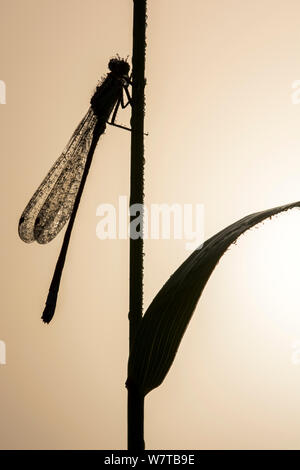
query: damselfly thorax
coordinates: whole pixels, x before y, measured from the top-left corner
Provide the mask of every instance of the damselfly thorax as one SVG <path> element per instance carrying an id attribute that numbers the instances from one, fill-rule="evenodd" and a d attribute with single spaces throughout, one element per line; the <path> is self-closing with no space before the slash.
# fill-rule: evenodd
<path id="1" fill-rule="evenodd" d="M 122 62 L 118 61 L 118 64 L 114 63 L 113 71 L 109 73 L 103 82 L 97 87 L 96 91 L 91 99 L 91 106 L 95 115 L 101 120 L 108 122 L 109 117 L 114 109 L 114 110 L 110 124 L 114 124 L 116 115 L 120 104 L 124 109 L 130 102 L 130 96 L 128 92 L 128 86 L 131 82 L 128 76 L 129 69 L 129 65 L 126 61 Z M 123 90 L 127 94 L 128 102 L 124 105 L 123 94 Z M 111 61 L 108 67 L 112 66 Z"/>

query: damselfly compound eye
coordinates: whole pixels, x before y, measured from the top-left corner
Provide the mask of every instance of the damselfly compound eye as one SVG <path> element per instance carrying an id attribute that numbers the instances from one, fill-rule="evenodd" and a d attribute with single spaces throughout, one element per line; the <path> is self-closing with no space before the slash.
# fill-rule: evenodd
<path id="1" fill-rule="evenodd" d="M 122 59 L 112 58 L 114 59 L 111 59 L 108 65 L 109 69 L 116 75 L 121 77 L 123 76 L 127 76 L 129 72 L 130 68 L 130 66 L 128 62 L 126 60 Z"/>

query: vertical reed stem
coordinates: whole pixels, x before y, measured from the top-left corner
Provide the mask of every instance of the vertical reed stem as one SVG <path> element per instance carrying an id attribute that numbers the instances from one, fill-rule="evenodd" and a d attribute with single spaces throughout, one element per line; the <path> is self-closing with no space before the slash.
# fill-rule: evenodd
<path id="1" fill-rule="evenodd" d="M 130 206 L 135 204 L 144 205 L 144 105 L 145 101 L 144 92 L 145 83 L 146 17 L 146 0 L 133 0 L 133 46 L 132 67 L 133 85 L 132 83 L 131 154 Z M 143 307 L 143 214 L 141 212 L 140 238 L 133 239 L 133 225 L 130 226 L 130 270 L 129 293 L 129 349 L 131 350 L 138 327 L 142 318 Z M 139 451 L 145 449 L 144 440 L 144 396 L 133 383 L 127 382 L 128 396 L 128 450 Z M 134 213 L 129 220 L 131 221 L 135 218 Z"/>

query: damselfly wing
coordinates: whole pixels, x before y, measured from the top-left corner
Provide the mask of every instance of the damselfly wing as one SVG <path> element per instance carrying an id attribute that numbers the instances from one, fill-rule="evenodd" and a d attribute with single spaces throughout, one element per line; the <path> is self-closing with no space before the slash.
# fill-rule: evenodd
<path id="1" fill-rule="evenodd" d="M 97 119 L 90 107 L 86 115 L 79 124 L 65 149 L 53 166 L 29 202 L 21 216 L 19 226 L 19 235 L 23 241 L 29 243 L 35 240 L 40 243 L 46 243 L 53 239 L 63 226 L 70 216 L 81 179 L 88 151 Z"/>

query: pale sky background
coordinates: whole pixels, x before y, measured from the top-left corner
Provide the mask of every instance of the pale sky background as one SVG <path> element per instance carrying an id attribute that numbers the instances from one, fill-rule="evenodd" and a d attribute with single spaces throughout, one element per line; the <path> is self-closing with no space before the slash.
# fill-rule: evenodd
<path id="1" fill-rule="evenodd" d="M 1 449 L 126 449 L 126 374 L 128 350 L 128 241 L 100 241 L 96 236 L 96 207 L 101 203 L 117 203 L 119 195 L 129 195 L 130 133 L 109 126 L 98 146 L 74 228 L 54 321 L 46 327 L 40 319 L 64 233 L 48 245 L 25 245 L 17 235 L 17 222 L 27 202 L 59 154 L 86 110 L 98 80 L 107 73 L 107 63 L 112 55 L 131 56 L 132 28 L 132 2 L 128 0 L 0 0 L 0 77 L 7 85 L 7 104 L 0 106 L 2 168 L 0 175 L 2 227 L 0 340 L 6 342 L 7 364 L 0 366 Z M 203 203 L 205 208 L 205 236 L 209 237 L 244 215 L 300 199 L 300 104 L 292 104 L 292 83 L 300 78 L 300 6 L 297 0 L 209 0 L 148 0 L 146 116 L 146 203 Z M 265 223 L 242 237 L 224 256 L 210 279 L 183 340 L 174 363 L 163 385 L 146 396 L 145 437 L 147 449 L 300 449 L 300 345 L 299 249 L 300 213 L 296 210 Z M 170 275 L 188 255 L 183 240 L 145 242 L 145 309 Z M 128 123 L 128 114 L 119 112 L 118 122 Z"/>

